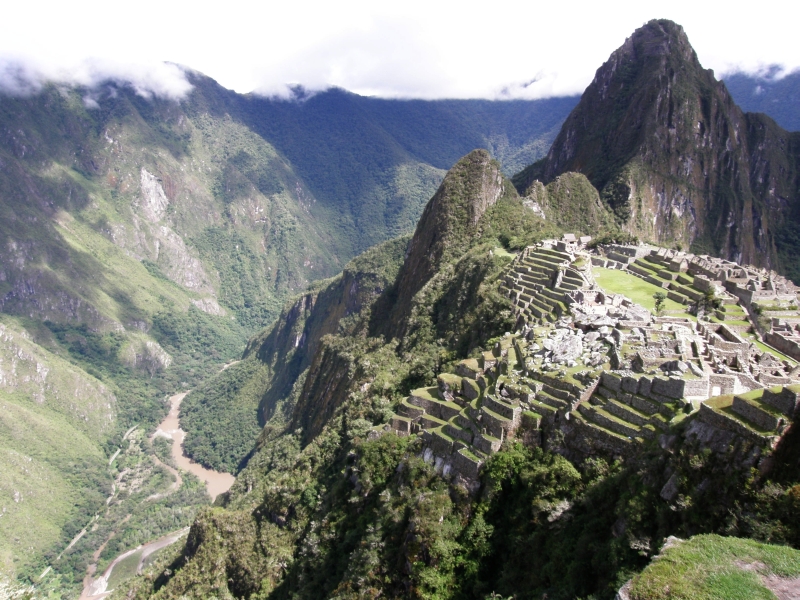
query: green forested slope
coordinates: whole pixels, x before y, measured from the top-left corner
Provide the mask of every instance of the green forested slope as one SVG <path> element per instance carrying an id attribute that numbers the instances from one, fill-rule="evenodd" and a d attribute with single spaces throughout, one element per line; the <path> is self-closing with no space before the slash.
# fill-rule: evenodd
<path id="1" fill-rule="evenodd" d="M 372 245 L 411 230 L 424 204 L 439 183 L 449 160 L 494 139 L 505 156 L 540 154 L 573 100 L 503 105 L 483 102 L 399 103 L 367 99 L 335 90 L 301 103 L 236 95 L 195 73 L 193 92 L 180 102 L 142 97 L 125 84 L 109 82 L 91 90 L 51 85 L 28 97 L 0 95 L 0 312 L 33 349 L 59 364 L 50 373 L 70 372 L 99 383 L 115 401 L 111 413 L 90 401 L 85 407 L 85 423 L 103 422 L 88 433 L 52 407 L 37 405 L 29 389 L 4 396 L 15 433 L 5 446 L 35 462 L 41 477 L 48 477 L 59 500 L 51 502 L 30 547 L 4 546 L 3 571 L 29 576 L 62 551 L 99 499 L 107 497 L 111 480 L 140 472 L 142 485 L 103 515 L 96 531 L 83 537 L 53 569 L 66 589 L 80 580 L 92 552 L 115 530 L 116 540 L 137 539 L 133 528 L 158 534 L 149 523 L 165 527 L 185 519 L 134 517 L 121 526 L 135 503 L 167 483 L 164 474 L 152 467 L 147 436 L 166 411 L 166 397 L 198 385 L 225 363 L 240 357 L 246 337 L 278 317 L 284 300 L 316 280 L 336 274 L 352 256 Z M 251 391 L 230 425 L 239 429 L 236 443 L 207 461 L 234 471 L 250 451 L 259 427 L 276 409 L 276 399 Z M 103 466 L 135 424 L 142 433 L 133 450 L 124 441 L 124 468 Z M 276 369 L 281 399 L 306 367 L 300 360 L 301 371 Z M 15 508 L 37 511 L 34 488 L 8 476 L 27 500 Z M 340 313 L 334 319 L 312 326 L 314 340 L 337 330 Z M 527 115 L 524 130 L 535 134 L 535 141 L 508 130 L 518 115 Z M 75 446 L 67 453 L 49 445 L 46 439 L 75 439 Z M 222 404 L 213 403 L 204 419 L 236 401 L 215 391 Z M 202 440 L 203 425 L 188 418 L 189 439 Z M 198 498 L 183 492 L 171 498 L 184 498 L 192 507 Z M 16 457 L 7 455 L 7 469 L 16 470 Z M 232 378 L 251 363 L 245 363 L 226 374 Z M 380 276 L 363 284 L 386 286 Z"/>

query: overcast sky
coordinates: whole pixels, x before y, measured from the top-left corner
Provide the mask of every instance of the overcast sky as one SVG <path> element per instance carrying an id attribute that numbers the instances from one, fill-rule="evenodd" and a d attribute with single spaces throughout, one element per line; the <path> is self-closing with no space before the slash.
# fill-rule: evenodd
<path id="1" fill-rule="evenodd" d="M 31 89 L 43 78 L 90 84 L 110 75 L 131 81 L 145 93 L 179 96 L 188 90 L 180 70 L 164 61 L 181 64 L 211 76 L 226 87 L 242 92 L 280 93 L 289 84 L 301 84 L 313 90 L 336 85 L 364 95 L 425 98 L 508 97 L 538 97 L 580 93 L 591 80 L 596 69 L 638 27 L 651 18 L 669 18 L 683 25 L 704 66 L 720 74 L 738 68 L 751 72 L 777 62 L 789 71 L 800 68 L 800 49 L 796 29 L 800 10 L 795 2 L 767 0 L 748 4 L 746 10 L 737 11 L 735 3 L 701 0 L 660 2 L 543 2 L 494 0 L 478 3 L 419 0 L 383 2 L 352 0 L 243 2 L 239 0 L 203 4 L 196 1 L 144 0 L 121 3 L 96 0 L 20 1 L 5 3 L 0 30 L 0 87 L 19 90 Z"/>

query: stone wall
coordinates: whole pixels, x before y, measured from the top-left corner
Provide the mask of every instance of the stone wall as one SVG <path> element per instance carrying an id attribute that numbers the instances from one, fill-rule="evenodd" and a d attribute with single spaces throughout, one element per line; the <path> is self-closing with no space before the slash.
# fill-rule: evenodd
<path id="1" fill-rule="evenodd" d="M 685 380 L 684 393 L 685 397 L 697 397 L 708 398 L 710 391 L 709 379 L 705 378 L 700 379 L 689 379 Z"/>
<path id="2" fill-rule="evenodd" d="M 778 428 L 778 419 L 773 415 L 748 402 L 737 395 L 733 400 L 732 406 L 732 410 L 760 428 L 765 430 L 772 431 Z"/>
<path id="3" fill-rule="evenodd" d="M 800 345 L 795 341 L 789 338 L 786 338 L 777 333 L 771 332 L 765 335 L 764 338 L 765 342 L 785 354 L 796 360 L 800 361 Z"/>
<path id="4" fill-rule="evenodd" d="M 800 394 L 788 388 L 784 388 L 777 392 L 770 390 L 765 390 L 761 401 L 779 410 L 788 417 L 793 417 L 800 406 Z"/>
<path id="5" fill-rule="evenodd" d="M 672 399 L 680 399 L 685 396 L 684 392 L 686 384 L 685 380 L 675 377 L 671 377 L 668 379 L 654 378 L 651 389 L 651 398 L 653 393 Z"/>
<path id="6" fill-rule="evenodd" d="M 754 442 L 760 445 L 767 444 L 771 445 L 773 440 L 771 436 L 763 436 L 748 428 L 743 424 L 722 414 L 716 412 L 705 404 L 701 404 L 698 417 L 702 421 L 712 426 L 725 430 L 730 431 L 746 439 Z"/>
<path id="7" fill-rule="evenodd" d="M 719 391 L 713 395 L 729 395 L 735 393 L 736 383 L 736 377 L 733 375 L 711 374 L 709 380 L 710 389 L 709 394 L 713 393 L 713 387 L 719 387 Z"/>

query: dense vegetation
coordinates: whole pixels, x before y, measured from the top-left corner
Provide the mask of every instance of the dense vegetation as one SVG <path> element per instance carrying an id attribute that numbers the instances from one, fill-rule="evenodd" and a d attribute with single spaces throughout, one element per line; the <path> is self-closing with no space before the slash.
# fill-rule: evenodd
<path id="1" fill-rule="evenodd" d="M 317 293 L 313 308 L 303 299 L 305 326 L 291 325 L 290 341 L 300 339 L 319 315 L 338 314 L 338 326 L 319 338 L 316 353 L 283 398 L 279 419 L 267 418 L 256 450 L 221 507 L 200 513 L 183 551 L 158 563 L 146 576 L 135 581 L 132 595 L 177 598 L 183 595 L 260 598 L 353 598 L 357 597 L 486 598 L 495 594 L 525 598 L 609 598 L 654 556 L 667 536 L 715 532 L 792 545 L 800 545 L 800 531 L 794 518 L 800 474 L 794 452 L 799 432 L 786 436 L 769 473 L 751 471 L 745 460 L 752 448 L 738 446 L 726 455 L 705 451 L 676 434 L 624 464 L 595 459 L 576 464 L 559 455 L 510 443 L 490 459 L 475 487 L 443 478 L 434 465 L 424 460 L 418 439 L 374 434 L 388 418 L 390 409 L 415 387 L 433 384 L 435 374 L 452 369 L 456 361 L 485 349 L 515 324 L 508 300 L 497 292 L 498 280 L 511 257 L 501 246 L 514 238 L 529 242 L 555 231 L 525 207 L 520 197 L 499 191 L 499 200 L 479 218 L 463 252 L 448 253 L 418 244 L 441 219 L 423 221 L 408 248 L 403 267 L 390 269 L 401 283 L 409 264 L 420 264 L 415 253 L 446 257 L 418 288 L 400 322 L 387 327 L 385 317 L 404 294 L 392 285 L 369 297 L 357 312 L 336 313 L 331 290 L 345 298 L 352 286 L 333 282 Z M 248 356 L 265 357 L 273 351 L 283 323 L 249 344 Z M 468 224 L 440 230 L 435 244 L 463 243 Z M 439 210 L 461 210 L 458 185 L 437 199 Z M 671 480 L 677 491 L 666 501 L 659 492 Z M 492 165 L 465 176 L 485 181 Z M 386 264 L 398 262 L 389 252 Z"/>
<path id="2" fill-rule="evenodd" d="M 236 473 L 249 454 L 260 431 L 257 412 L 258 402 L 254 397 L 263 389 L 268 369 L 254 358 L 233 365 L 185 398 L 181 406 L 181 426 L 192 433 L 184 442 L 185 452 L 195 460 L 215 470 Z"/>
<path id="3" fill-rule="evenodd" d="M 636 465 L 586 465 L 579 471 L 560 457 L 512 446 L 490 463 L 477 494 L 449 486 L 416 456 L 418 447 L 390 436 L 368 442 L 370 430 L 386 421 L 393 403 L 514 325 L 507 301 L 496 292 L 496 280 L 513 250 L 565 229 L 622 240 L 618 226 L 643 219 L 642 204 L 627 203 L 644 171 L 619 171 L 620 161 L 604 165 L 599 177 L 610 181 L 601 198 L 584 177 L 568 173 L 550 183 L 539 200 L 546 222 L 535 216 L 509 188 L 476 225 L 448 229 L 449 247 L 406 304 L 397 280 L 409 241 L 401 237 L 359 257 L 335 278 L 310 286 L 371 245 L 410 231 L 447 167 L 476 146 L 488 148 L 509 175 L 544 155 L 576 98 L 504 102 L 379 100 L 333 90 L 288 101 L 233 94 L 195 73 L 193 93 L 181 103 L 143 98 L 122 84 L 109 83 L 93 91 L 94 109 L 83 100 L 87 90 L 49 87 L 28 98 L 0 97 L 0 158 L 7 176 L 0 178 L 0 295 L 6 359 L 30 362 L 27 382 L 2 383 L 1 489 L 15 503 L 0 523 L 0 569 L 32 582 L 50 564 L 51 575 L 42 586 L 57 594 L 74 592 L 101 544 L 100 569 L 121 550 L 190 523 L 207 500 L 200 484 L 189 476 L 178 490 L 152 455 L 168 460 L 163 440 L 147 441 L 173 392 L 195 388 L 182 405 L 187 451 L 204 464 L 241 475 L 225 509 L 201 513 L 180 570 L 162 593 L 199 586 L 204 592 L 285 596 L 348 595 L 376 590 L 433 597 L 482 597 L 495 591 L 514 594 L 515 580 L 551 594 L 606 595 L 650 555 L 667 532 L 723 531 L 797 545 L 797 530 L 786 518 L 796 507 L 795 474 L 769 481 L 729 472 L 714 484 L 729 495 L 712 500 L 728 513 L 707 507 L 706 483 L 691 474 L 719 475 L 713 456 L 691 465 L 656 451 Z M 747 109 L 766 110 L 787 127 L 797 77 L 757 79 L 760 94 L 752 95 L 753 81 L 732 75 L 728 86 Z M 684 503 L 666 509 L 650 488 L 665 464 L 687 474 Z M 796 278 L 797 233 L 790 218 L 771 234 L 782 268 Z M 619 123 L 642 69 L 630 64 L 619 70 L 626 95 L 619 100 L 610 121 Z M 225 559 L 231 575 L 201 570 L 226 555 L 237 536 L 253 546 Z M 282 323 L 252 340 L 243 361 L 214 377 L 223 364 L 240 357 L 246 336 L 280 317 Z M 714 236 L 697 240 L 695 248 L 725 249 Z M 750 118 L 751 130 L 779 131 L 766 121 Z M 161 588 L 172 572 L 139 585 Z M 59 555 L 85 527 L 88 532 L 59 559 Z M 685 85 L 679 85 L 677 100 L 692 96 Z M 25 343 L 7 344 L 10 330 Z M 283 309 L 285 298 L 307 289 Z M 543 162 L 522 176 L 541 173 Z M 718 208 L 708 220 L 724 221 Z"/>
<path id="4" fill-rule="evenodd" d="M 664 451 L 656 447 L 630 464 L 609 464 L 599 459 L 585 463 L 579 471 L 563 457 L 514 443 L 490 459 L 477 492 L 447 483 L 421 455 L 413 440 L 387 435 L 368 442 L 370 401 L 363 396 L 349 401 L 332 425 L 301 451 L 295 436 L 276 437 L 265 444 L 241 477 L 239 485 L 255 486 L 249 495 L 240 488 L 225 512 L 217 508 L 198 517 L 184 555 L 168 567 L 177 573 L 158 597 L 179 597 L 182 593 L 259 598 L 299 598 L 384 596 L 430 598 L 487 598 L 493 593 L 521 598 L 611 598 L 625 581 L 646 565 L 668 535 L 686 537 L 706 532 L 750 537 L 779 544 L 800 545 L 799 530 L 793 515 L 799 509 L 797 464 L 786 484 L 779 476 L 764 478 L 734 466 L 729 459 L 683 446 Z M 671 474 L 678 476 L 679 493 L 673 501 L 662 500 L 658 491 Z M 161 588 L 168 580 L 157 576 L 163 565 L 138 584 L 142 595 Z M 225 581 L 226 573 L 238 573 L 233 583 Z"/>

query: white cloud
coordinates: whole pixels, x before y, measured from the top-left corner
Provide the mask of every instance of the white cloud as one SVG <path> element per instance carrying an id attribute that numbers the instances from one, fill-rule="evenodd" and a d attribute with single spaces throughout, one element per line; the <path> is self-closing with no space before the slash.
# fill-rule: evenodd
<path id="1" fill-rule="evenodd" d="M 223 5 L 204 5 L 186 0 L 142 0 L 135 5 L 85 0 L 44 0 L 38 3 L 15 2 L 6 7 L 0 27 L 0 59 L 14 68 L 0 67 L 0 84 L 7 89 L 29 90 L 44 78 L 93 84 L 108 76 L 130 82 L 142 93 L 178 98 L 188 87 L 179 69 L 163 61 L 185 65 L 213 77 L 223 85 L 241 92 L 286 93 L 287 85 L 300 83 L 310 90 L 336 85 L 359 93 L 392 97 L 538 97 L 582 92 L 603 60 L 637 27 L 651 18 L 669 18 L 683 24 L 703 64 L 721 73 L 737 69 L 753 72 L 775 63 L 789 70 L 800 67 L 800 49 L 785 1 L 762 0 L 757 10 L 740 11 L 694 0 L 674 0 L 660 4 L 625 1 L 554 3 L 496 0 L 473 10 L 463 1 L 415 0 L 387 4 L 363 0 L 272 2 L 257 3 L 231 0 Z"/>
<path id="2" fill-rule="evenodd" d="M 155 62 L 150 64 L 117 62 L 110 59 L 86 59 L 70 63 L 44 60 L 37 57 L 0 56 L 0 90 L 17 95 L 26 95 L 38 91 L 45 82 L 75 84 L 91 88 L 109 80 L 129 85 L 140 95 L 147 97 L 155 96 L 171 99 L 181 98 L 192 89 L 183 69 L 177 65 L 161 62 Z M 87 107 L 96 107 L 96 100 L 90 95 L 83 99 Z"/>

